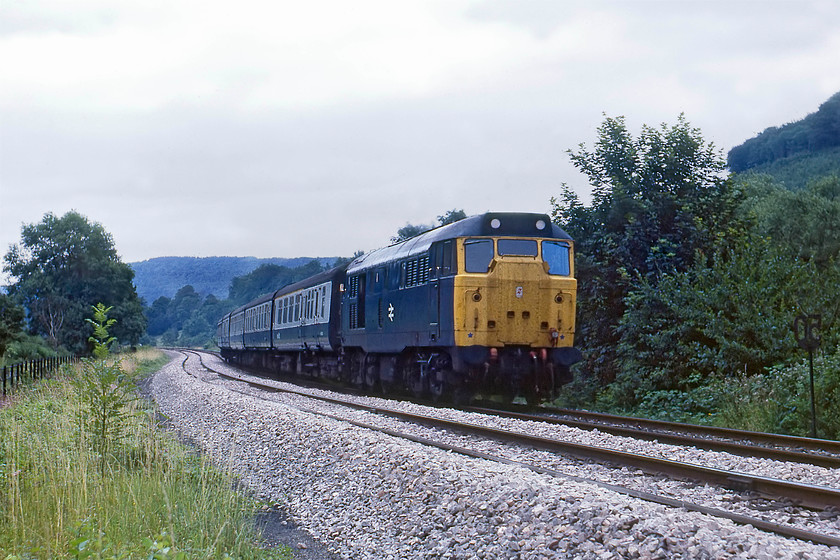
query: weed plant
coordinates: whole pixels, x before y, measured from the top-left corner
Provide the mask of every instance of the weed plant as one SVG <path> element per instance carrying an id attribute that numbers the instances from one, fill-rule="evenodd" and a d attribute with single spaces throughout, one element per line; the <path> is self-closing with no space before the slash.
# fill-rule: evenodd
<path id="1" fill-rule="evenodd" d="M 766 374 L 752 376 L 740 375 L 717 382 L 715 390 L 720 396 L 720 411 L 716 419 L 717 424 L 751 430 L 780 433 L 810 437 L 811 415 L 809 377 L 809 366 L 806 359 L 793 364 L 770 368 Z M 815 401 L 817 413 L 817 429 L 819 438 L 840 440 L 840 348 L 833 353 L 819 353 L 814 360 L 815 380 Z"/>
<path id="2" fill-rule="evenodd" d="M 619 406 L 608 391 L 598 391 L 598 385 L 590 378 L 579 376 L 563 389 L 558 399 L 553 403 L 557 406 L 590 409 L 634 416 L 700 424 L 711 424 L 724 427 L 810 437 L 811 415 L 808 359 L 803 358 L 797 362 L 771 367 L 765 373 L 749 375 L 743 372 L 706 378 L 693 374 L 679 390 L 649 391 L 643 394 L 638 404 L 630 408 Z M 815 397 L 818 437 L 840 441 L 840 348 L 830 349 L 817 353 L 814 360 L 815 380 Z"/>
<path id="3" fill-rule="evenodd" d="M 251 521 L 258 503 L 232 490 L 232 476 L 213 467 L 206 459 L 181 446 L 168 433 L 158 430 L 152 413 L 142 408 L 142 401 L 133 398 L 124 403 L 120 437 L 112 440 L 106 450 L 99 446 L 95 432 L 84 428 L 77 420 L 87 414 L 89 403 L 79 389 L 80 371 L 65 370 L 64 374 L 23 391 L 11 406 L 0 409 L 0 558 L 9 560 L 60 558 L 122 559 L 127 558 L 174 559 L 209 558 L 290 558 L 287 551 L 260 551 Z M 143 353 L 120 361 L 120 373 L 128 378 L 142 375 L 146 369 L 160 367 L 166 360 L 159 352 L 152 356 Z"/>

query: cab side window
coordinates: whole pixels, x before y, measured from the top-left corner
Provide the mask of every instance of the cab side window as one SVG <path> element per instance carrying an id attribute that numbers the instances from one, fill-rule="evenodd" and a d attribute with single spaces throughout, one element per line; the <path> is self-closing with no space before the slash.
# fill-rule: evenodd
<path id="1" fill-rule="evenodd" d="M 494 256 L 493 239 L 468 239 L 464 241 L 465 268 L 466 272 L 479 273 L 483 273 L 488 272 L 490 264 Z"/>

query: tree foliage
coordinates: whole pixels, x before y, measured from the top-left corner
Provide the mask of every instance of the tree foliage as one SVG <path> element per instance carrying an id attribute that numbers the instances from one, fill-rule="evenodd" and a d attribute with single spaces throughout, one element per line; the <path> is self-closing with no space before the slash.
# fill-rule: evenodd
<path id="1" fill-rule="evenodd" d="M 805 189 L 793 191 L 783 187 L 768 175 L 748 175 L 740 180 L 747 197 L 742 208 L 754 218 L 757 234 L 774 240 L 779 244 L 788 248 L 796 259 L 815 262 L 818 267 L 824 268 L 840 258 L 840 178 L 836 175 L 827 176 L 814 180 Z"/>
<path id="2" fill-rule="evenodd" d="M 816 179 L 803 190 L 790 191 L 767 175 L 748 174 L 731 179 L 720 174 L 722 160 L 682 118 L 675 127 L 645 128 L 637 139 L 629 135 L 622 119 L 608 119 L 600 129 L 596 149 L 572 153 L 573 162 L 588 175 L 595 191 L 592 205 L 586 208 L 568 187 L 554 203 L 554 216 L 576 239 L 579 287 L 579 342 L 588 358 L 584 371 L 593 374 L 584 389 L 601 405 L 681 419 L 718 410 L 727 401 L 719 392 L 737 375 L 751 379 L 802 358 L 791 327 L 797 315 L 821 313 L 823 345 L 830 351 L 840 343 L 840 301 L 836 296 L 840 278 L 840 181 L 835 175 Z"/>
<path id="3" fill-rule="evenodd" d="M 752 230 L 709 258 L 698 260 L 691 269 L 664 277 L 656 286 L 643 282 L 625 298 L 626 308 L 618 330 L 620 374 L 609 391 L 612 401 L 626 406 L 660 395 L 683 393 L 712 380 L 737 376 L 761 376 L 772 367 L 779 368 L 802 357 L 791 328 L 797 315 L 819 313 L 822 317 L 822 345 L 829 353 L 840 344 L 840 301 L 836 296 L 840 280 L 840 246 L 836 224 L 840 222 L 839 184 L 834 176 L 817 180 L 805 191 L 792 192 L 781 187 L 768 177 L 752 176 L 740 180 L 747 195 L 739 211 L 751 218 Z M 766 429 L 778 426 L 769 422 Z"/>
<path id="4" fill-rule="evenodd" d="M 812 152 L 804 152 L 778 160 L 756 166 L 745 172 L 737 174 L 738 177 L 746 179 L 746 177 L 753 174 L 766 175 L 772 177 L 774 181 L 784 188 L 795 191 L 804 189 L 817 178 L 832 176 L 840 176 L 840 146 Z"/>
<path id="5" fill-rule="evenodd" d="M 734 250 L 719 251 L 711 259 L 711 265 L 699 261 L 691 270 L 665 277 L 656 287 L 643 283 L 627 297 L 627 309 L 621 320 L 619 354 L 623 367 L 620 382 L 627 385 L 625 392 L 637 397 L 648 391 L 684 389 L 693 375 L 707 380 L 718 375 L 729 376 L 739 373 L 756 375 L 797 355 L 799 351 L 791 326 L 798 314 L 823 313 L 824 341 L 829 347 L 837 343 L 837 323 L 840 304 L 826 286 L 840 286 L 840 267 L 819 268 L 814 260 L 801 260 L 787 247 L 756 235 L 746 236 Z"/>
<path id="6" fill-rule="evenodd" d="M 147 334 L 155 338 L 161 337 L 165 345 L 204 346 L 210 343 L 215 333 L 216 323 L 223 315 L 236 307 L 235 303 L 228 300 L 220 300 L 212 294 L 204 297 L 191 286 L 183 286 L 173 298 L 159 297 L 146 311 L 149 323 Z"/>
<path id="7" fill-rule="evenodd" d="M 768 128 L 757 136 L 730 150 L 728 157 L 728 165 L 733 172 L 739 172 L 799 154 L 819 151 L 836 146 L 840 146 L 840 91 L 821 104 L 817 112 L 813 113 L 798 121 L 781 126 Z"/>
<path id="8" fill-rule="evenodd" d="M 324 271 L 324 267 L 315 259 L 305 265 L 293 268 L 268 264 L 259 267 L 248 274 L 234 278 L 231 282 L 228 299 L 240 306 L 253 299 Z"/>
<path id="9" fill-rule="evenodd" d="M 397 231 L 397 234 L 391 238 L 391 243 L 399 243 L 408 240 L 434 228 L 450 224 L 458 221 L 467 217 L 466 213 L 461 209 L 452 209 L 437 217 L 437 226 L 421 224 L 412 224 L 408 223 Z"/>
<path id="10" fill-rule="evenodd" d="M 24 321 L 24 311 L 22 307 L 18 305 L 6 294 L 0 293 L 0 360 L 4 356 L 9 345 L 13 342 L 21 340 L 23 335 Z"/>
<path id="11" fill-rule="evenodd" d="M 111 311 L 112 307 L 106 307 L 101 302 L 92 307 L 93 311 L 93 318 L 85 319 L 93 328 L 93 333 L 88 340 L 93 344 L 93 356 L 97 359 L 103 359 L 108 356 L 112 344 L 117 340 L 116 337 L 110 336 L 109 329 L 116 323 L 116 319 L 109 319 L 107 314 Z"/>
<path id="12" fill-rule="evenodd" d="M 615 353 L 620 337 L 619 324 L 626 307 L 626 298 L 641 285 L 657 286 L 664 276 L 688 270 L 699 256 L 710 254 L 744 229 L 736 214 L 741 196 L 723 174 L 725 165 L 721 153 L 681 116 L 674 126 L 663 124 L 658 128 L 644 126 L 636 138 L 629 132 L 623 117 L 607 118 L 598 129 L 598 137 L 593 150 L 581 144 L 578 151 L 568 151 L 573 164 L 588 177 L 593 189 L 593 202 L 585 207 L 574 192 L 565 186 L 559 199 L 552 199 L 553 218 L 576 239 L 579 286 L 579 341 L 588 351 L 589 366 L 603 382 L 612 381 L 620 369 Z"/>
<path id="13" fill-rule="evenodd" d="M 21 243 L 12 246 L 6 255 L 4 268 L 14 280 L 9 292 L 28 312 L 30 329 L 35 334 L 44 335 L 55 347 L 62 346 L 73 352 L 82 353 L 87 352 L 90 329 L 85 321 L 89 307 L 103 301 L 112 305 L 114 318 L 119 322 L 112 334 L 125 343 L 136 344 L 146 328 L 140 300 L 132 283 L 134 273 L 117 255 L 111 235 L 98 223 L 92 223 L 78 212 L 69 212 L 60 218 L 49 212 L 40 223 L 22 226 Z"/>

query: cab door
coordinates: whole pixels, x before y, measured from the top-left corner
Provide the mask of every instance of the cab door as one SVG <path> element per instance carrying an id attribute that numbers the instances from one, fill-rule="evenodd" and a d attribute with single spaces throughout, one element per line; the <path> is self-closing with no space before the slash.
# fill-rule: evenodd
<path id="1" fill-rule="evenodd" d="M 441 330 L 441 279 L 450 275 L 450 265 L 453 248 L 453 243 L 451 240 L 433 245 L 430 249 L 429 291 L 428 293 L 429 301 L 429 342 L 435 344 L 440 340 Z"/>

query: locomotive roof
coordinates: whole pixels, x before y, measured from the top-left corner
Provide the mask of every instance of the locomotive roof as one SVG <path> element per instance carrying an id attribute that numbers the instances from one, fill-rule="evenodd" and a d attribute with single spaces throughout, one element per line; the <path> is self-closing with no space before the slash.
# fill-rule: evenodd
<path id="1" fill-rule="evenodd" d="M 347 270 L 348 274 L 384 263 L 409 257 L 427 251 L 433 243 L 444 240 L 470 236 L 502 236 L 556 238 L 570 240 L 570 236 L 552 221 L 548 215 L 535 213 L 486 213 L 468 217 L 453 223 L 430 230 L 403 242 L 369 252 L 352 261 Z M 540 221 L 543 225 L 542 229 L 537 228 Z"/>

